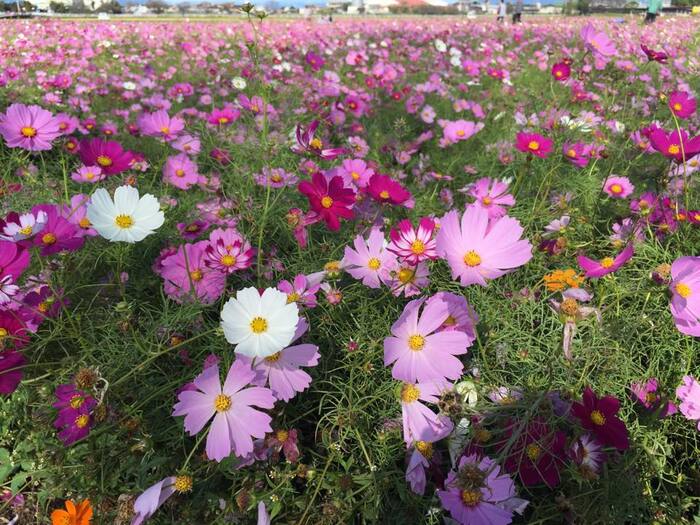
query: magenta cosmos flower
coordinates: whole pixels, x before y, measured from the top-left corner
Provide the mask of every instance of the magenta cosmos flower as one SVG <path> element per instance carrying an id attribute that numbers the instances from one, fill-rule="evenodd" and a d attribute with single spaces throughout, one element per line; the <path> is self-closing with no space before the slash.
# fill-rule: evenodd
<path id="1" fill-rule="evenodd" d="M 390 234 L 391 242 L 387 249 L 391 252 L 398 256 L 400 260 L 414 266 L 423 261 L 437 258 L 436 243 L 433 234 L 436 226 L 434 221 L 429 218 L 425 217 L 420 220 L 418 228 L 414 228 L 410 221 L 406 219 L 399 222 L 397 228 L 391 230 Z"/>
<path id="2" fill-rule="evenodd" d="M 201 241 L 196 243 L 181 245 L 176 253 L 165 258 L 161 263 L 160 275 L 165 281 L 164 288 L 167 295 L 178 302 L 189 299 L 196 299 L 205 304 L 210 304 L 217 300 L 223 292 L 226 284 L 226 274 L 211 268 L 206 264 L 205 251 L 210 245 L 208 241 Z"/>
<path id="3" fill-rule="evenodd" d="M 668 133 L 659 128 L 656 128 L 650 133 L 649 138 L 652 146 L 655 150 L 679 164 L 681 164 L 700 153 L 700 135 L 690 139 L 685 130 L 674 130 Z"/>
<path id="4" fill-rule="evenodd" d="M 700 383 L 692 376 L 687 375 L 683 377 L 683 382 L 676 390 L 676 395 L 681 401 L 678 408 L 685 417 L 690 420 L 698 421 L 697 427 L 700 432 Z"/>
<path id="5" fill-rule="evenodd" d="M 527 504 L 526 501 L 515 498 L 515 487 L 513 481 L 508 475 L 502 474 L 499 465 L 491 459 L 473 454 L 461 458 L 457 466 L 457 471 L 450 471 L 445 481 L 444 490 L 437 490 L 442 505 L 460 525 L 506 525 L 512 522 L 513 511 L 522 512 Z"/>
<path id="6" fill-rule="evenodd" d="M 16 283 L 24 271 L 28 267 L 30 260 L 30 252 L 23 246 L 10 241 L 0 240 L 0 280 L 10 275 Z"/>
<path id="7" fill-rule="evenodd" d="M 321 139 L 314 135 L 320 123 L 318 120 L 313 120 L 306 129 L 299 123 L 296 128 L 296 144 L 292 147 L 292 151 L 298 154 L 311 153 L 325 160 L 332 160 L 341 155 L 346 153 L 345 148 L 325 148 Z"/>
<path id="8" fill-rule="evenodd" d="M 163 177 L 166 182 L 180 189 L 185 190 L 196 184 L 199 180 L 199 176 L 197 164 L 193 161 L 184 152 L 167 158 L 163 168 Z"/>
<path id="9" fill-rule="evenodd" d="M 673 402 L 669 401 L 659 394 L 659 384 L 657 378 L 651 378 L 645 381 L 632 383 L 630 388 L 635 401 L 649 411 L 656 412 L 659 418 L 663 418 L 676 413 L 678 409 Z"/>
<path id="10" fill-rule="evenodd" d="M 451 269 L 453 279 L 459 278 L 461 285 L 479 284 L 485 287 L 488 280 L 497 278 L 527 263 L 532 257 L 532 246 L 528 240 L 520 238 L 524 230 L 518 221 L 507 216 L 490 221 L 488 210 L 471 204 L 466 210 L 460 220 L 459 215 L 456 211 L 451 211 L 440 220 L 441 227 L 437 236 L 437 249 L 439 254 L 446 259 Z"/>
<path id="11" fill-rule="evenodd" d="M 697 108 L 696 100 L 688 93 L 683 91 L 677 91 L 670 94 L 668 100 L 668 104 L 670 109 L 675 116 L 682 119 L 686 119 L 692 116 L 695 112 Z"/>
<path id="12" fill-rule="evenodd" d="M 79 228 L 70 222 L 62 216 L 58 207 L 50 204 L 44 204 L 33 207 L 32 211 L 37 217 L 40 212 L 46 213 L 47 221 L 40 233 L 34 237 L 34 245 L 41 247 L 40 255 L 45 256 L 65 251 L 74 251 L 83 247 L 84 239 L 80 235 Z"/>
<path id="13" fill-rule="evenodd" d="M 271 432 L 271 417 L 253 407 L 272 409 L 276 400 L 271 390 L 260 387 L 247 387 L 255 377 L 255 373 L 248 364 L 236 359 L 229 370 L 222 388 L 220 381 L 218 364 L 206 368 L 193 382 L 197 390 L 181 391 L 173 411 L 173 416 L 185 416 L 184 425 L 187 432 L 191 435 L 199 433 L 213 416 L 213 421 L 207 436 L 206 451 L 208 457 L 219 462 L 233 453 L 241 458 L 254 450 L 252 437 L 263 438 L 267 432 Z"/>
<path id="14" fill-rule="evenodd" d="M 463 365 L 456 355 L 466 354 L 470 341 L 466 333 L 457 330 L 439 331 L 450 315 L 448 302 L 441 300 L 435 300 L 425 303 L 425 299 L 418 299 L 408 303 L 400 317 L 391 327 L 392 335 L 384 340 L 384 363 L 386 367 L 393 363 L 392 374 L 394 378 L 405 382 L 453 380 L 457 379 L 462 375 Z"/>
<path id="15" fill-rule="evenodd" d="M 4 395 L 8 395 L 14 392 L 22 379 L 23 373 L 22 369 L 26 361 L 25 357 L 19 352 L 10 349 L 4 350 L 0 350 L 0 394 Z"/>
<path id="16" fill-rule="evenodd" d="M 344 187 L 343 180 L 341 176 L 334 176 L 329 180 L 320 172 L 315 172 L 312 177 L 312 181 L 303 181 L 299 183 L 298 190 L 308 198 L 311 207 L 325 222 L 331 231 L 337 231 L 340 227 L 340 218 L 351 219 L 354 215 L 352 208 L 355 202 L 356 194 L 352 189 Z"/>
<path id="17" fill-rule="evenodd" d="M 569 143 L 563 145 L 562 150 L 563 154 L 568 161 L 580 168 L 586 167 L 590 160 L 590 155 L 592 150 L 591 146 L 581 143 L 567 144 Z"/>
<path id="18" fill-rule="evenodd" d="M 252 382 L 258 386 L 265 386 L 269 381 L 269 386 L 276 398 L 283 401 L 289 401 L 298 393 L 309 387 L 312 377 L 299 367 L 315 367 L 320 357 L 317 346 L 312 344 L 298 344 L 289 346 L 278 352 L 262 359 L 257 360 L 253 366 L 256 376 Z M 298 341 L 308 330 L 308 324 L 304 318 L 300 318 L 292 342 Z M 242 356 L 238 359 L 251 361 L 247 358 Z"/>
<path id="19" fill-rule="evenodd" d="M 18 147 L 26 150 L 37 151 L 50 150 L 52 146 L 51 142 L 60 135 L 59 122 L 52 113 L 36 105 L 27 106 L 23 104 L 15 103 L 8 107 L 5 113 L 0 115 L 0 132 L 9 148 L 14 148 Z"/>
<path id="20" fill-rule="evenodd" d="M 671 273 L 672 281 L 669 288 L 672 293 L 670 308 L 677 329 L 682 333 L 700 338 L 700 257 L 683 256 L 674 261 L 671 267 Z"/>
<path id="21" fill-rule="evenodd" d="M 598 278 L 617 271 L 620 267 L 630 260 L 634 253 L 634 245 L 630 243 L 614 258 L 608 256 L 598 261 L 582 255 L 577 256 L 578 265 L 585 271 L 585 277 L 590 278 Z"/>
<path id="22" fill-rule="evenodd" d="M 396 266 L 396 256 L 386 249 L 386 242 L 383 232 L 377 228 L 373 228 L 370 232 L 369 236 L 366 240 L 359 234 L 353 241 L 354 249 L 346 245 L 341 265 L 353 278 L 361 280 L 364 285 L 373 288 L 380 288 L 382 276 Z"/>
<path id="23" fill-rule="evenodd" d="M 632 194 L 635 188 L 627 177 L 610 176 L 606 180 L 603 189 L 611 198 L 625 198 Z"/>
<path id="24" fill-rule="evenodd" d="M 623 451 L 629 448 L 628 432 L 625 425 L 617 416 L 620 406 L 619 400 L 611 396 L 597 397 L 590 387 L 586 387 L 583 394 L 582 403 L 574 402 L 571 409 L 571 414 L 580 420 L 582 427 L 592 432 L 602 444 L 616 448 Z"/>
<path id="25" fill-rule="evenodd" d="M 120 173 L 128 169 L 134 161 L 135 158 L 132 152 L 123 149 L 121 145 L 115 141 L 104 141 L 98 137 L 81 141 L 79 151 L 80 158 L 84 165 L 89 166 L 99 166 L 104 174 L 109 175 Z"/>
<path id="26" fill-rule="evenodd" d="M 442 381 L 432 382 L 414 383 L 403 383 L 400 394 L 402 413 L 403 439 L 407 445 L 415 441 L 427 441 L 434 442 L 449 434 L 453 428 L 453 424 L 449 417 L 436 414 L 420 401 L 437 404 L 442 394 L 446 390 L 448 385 Z"/>
<path id="27" fill-rule="evenodd" d="M 483 177 L 474 182 L 468 189 L 467 194 L 475 199 L 473 205 L 481 207 L 488 211 L 490 219 L 497 219 L 507 214 L 507 207 L 513 206 L 516 201 L 512 195 L 507 193 L 509 186 L 507 182 L 489 178 Z"/>
<path id="28" fill-rule="evenodd" d="M 410 192 L 398 182 L 386 175 L 374 174 L 370 179 L 368 184 L 365 190 L 374 200 L 383 204 L 386 203 L 394 205 L 403 205 L 406 207 L 412 207 L 411 203 L 412 201 Z"/>
<path id="29" fill-rule="evenodd" d="M 531 133 L 519 132 L 516 136 L 516 142 L 515 146 L 517 150 L 526 153 L 530 153 L 541 158 L 546 158 L 552 150 L 553 146 L 553 141 L 550 139 L 536 133 Z"/>
<path id="30" fill-rule="evenodd" d="M 554 79 L 558 81 L 563 82 L 569 78 L 571 73 L 571 69 L 569 65 L 565 62 L 558 62 L 552 66 L 551 70 L 551 74 Z"/>

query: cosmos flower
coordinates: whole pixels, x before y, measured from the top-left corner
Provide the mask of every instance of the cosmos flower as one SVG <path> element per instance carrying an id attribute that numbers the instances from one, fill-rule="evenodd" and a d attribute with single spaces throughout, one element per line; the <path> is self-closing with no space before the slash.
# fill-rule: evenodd
<path id="1" fill-rule="evenodd" d="M 675 91 L 668 96 L 668 104 L 670 109 L 675 116 L 682 119 L 690 118 L 695 112 L 697 108 L 696 100 L 689 93 L 682 91 Z"/>
<path id="2" fill-rule="evenodd" d="M 585 429 L 591 431 L 602 444 L 616 448 L 622 452 L 629 448 L 628 432 L 626 426 L 617 415 L 620 405 L 619 400 L 611 396 L 605 396 L 599 399 L 590 387 L 586 387 L 583 394 L 582 402 L 573 402 L 571 410 L 572 415 L 577 418 Z"/>
<path id="3" fill-rule="evenodd" d="M 420 401 L 434 404 L 438 403 L 441 395 L 448 387 L 443 381 L 432 382 L 420 383 L 402 383 L 400 395 L 402 414 L 403 438 L 407 445 L 415 441 L 436 441 L 452 432 L 453 424 L 449 417 L 436 414 Z"/>
<path id="4" fill-rule="evenodd" d="M 100 188 L 93 194 L 87 209 L 87 217 L 95 230 L 103 237 L 112 242 L 121 241 L 131 243 L 139 242 L 162 226 L 164 222 L 164 215 L 156 198 L 151 193 L 140 197 L 137 189 L 131 186 L 126 185 L 116 188 L 113 201 L 106 189 Z"/>
<path id="5" fill-rule="evenodd" d="M 626 198 L 634 192 L 634 186 L 627 177 L 610 176 L 606 180 L 603 189 L 610 197 L 621 199 Z"/>
<path id="6" fill-rule="evenodd" d="M 453 279 L 459 279 L 463 287 L 472 284 L 487 285 L 487 281 L 501 276 L 528 262 L 532 257 L 532 245 L 525 239 L 520 239 L 523 229 L 517 220 L 506 216 L 490 222 L 488 210 L 481 207 L 472 205 L 467 208 L 460 220 L 458 213 L 453 210 L 440 220 L 441 227 L 437 236 L 437 249 L 439 254 L 446 259 L 451 269 Z"/>
<path id="7" fill-rule="evenodd" d="M 152 517 L 161 505 L 171 496 L 176 493 L 186 493 L 191 491 L 193 483 L 192 477 L 185 475 L 179 476 L 170 476 L 163 479 L 153 485 L 136 498 L 133 505 L 134 515 L 130 525 L 141 525 L 147 520 Z"/>
<path id="8" fill-rule="evenodd" d="M 319 215 L 331 231 L 337 231 L 340 227 L 340 218 L 351 219 L 354 215 L 352 210 L 356 196 L 353 190 L 344 186 L 342 177 L 334 176 L 329 180 L 320 172 L 315 172 L 311 181 L 303 181 L 299 183 L 298 188 L 299 192 L 306 196 L 313 211 Z"/>
<path id="9" fill-rule="evenodd" d="M 98 166 L 82 166 L 71 174 L 71 179 L 77 182 L 84 183 L 95 183 L 105 179 L 107 175 L 103 173 L 101 168 Z"/>
<path id="10" fill-rule="evenodd" d="M 441 146 L 445 146 L 469 139 L 484 127 L 484 123 L 475 123 L 470 121 L 460 120 L 455 121 L 447 121 L 443 127 L 443 138 L 440 143 Z"/>
<path id="11" fill-rule="evenodd" d="M 211 459 L 220 462 L 231 454 L 242 457 L 253 451 L 253 437 L 260 438 L 264 437 L 266 432 L 271 432 L 271 417 L 253 407 L 272 409 L 276 400 L 271 390 L 259 387 L 245 387 L 253 380 L 255 373 L 248 363 L 237 360 L 231 365 L 222 388 L 219 376 L 218 364 L 210 366 L 194 379 L 195 390 L 186 390 L 179 393 L 173 412 L 173 416 L 185 416 L 184 425 L 187 432 L 191 435 L 198 434 L 213 417 L 212 423 L 207 436 L 206 447 L 207 456 Z"/>
<path id="12" fill-rule="evenodd" d="M 634 246 L 630 242 L 615 258 L 609 257 L 605 257 L 599 261 L 591 259 L 583 255 L 579 255 L 577 259 L 579 266 L 584 270 L 586 278 L 598 278 L 607 275 L 616 271 L 628 261 L 631 259 L 634 253 Z"/>
<path id="13" fill-rule="evenodd" d="M 571 73 L 571 69 L 569 65 L 565 62 L 558 62 L 553 65 L 551 69 L 551 74 L 554 79 L 560 82 L 564 82 L 569 78 Z"/>
<path id="14" fill-rule="evenodd" d="M 217 270 L 226 274 L 230 274 L 236 271 L 247 269 L 251 266 L 256 253 L 256 249 L 252 247 L 248 241 L 234 228 L 229 228 L 223 229 L 219 228 L 211 232 L 208 244 L 205 249 L 205 264 L 209 267 Z"/>
<path id="15" fill-rule="evenodd" d="M 320 279 L 309 278 L 303 274 L 297 274 L 292 282 L 285 280 L 280 281 L 276 288 L 287 295 L 287 302 L 294 302 L 301 307 L 308 308 L 314 308 L 317 304 L 316 294 L 320 288 Z"/>
<path id="16" fill-rule="evenodd" d="M 651 49 L 647 46 L 645 44 L 641 44 L 641 48 L 647 57 L 650 62 L 655 61 L 661 63 L 665 63 L 668 58 L 667 52 L 660 51 L 656 51 Z"/>
<path id="17" fill-rule="evenodd" d="M 85 166 L 98 166 L 105 175 L 112 175 L 120 173 L 130 168 L 135 159 L 134 154 L 130 151 L 124 150 L 118 142 L 114 141 L 104 141 L 98 137 L 81 141 L 78 152 L 80 158 Z"/>
<path id="18" fill-rule="evenodd" d="M 418 228 L 414 228 L 410 221 L 406 219 L 399 222 L 396 228 L 392 229 L 390 233 L 391 242 L 387 248 L 387 250 L 395 254 L 400 260 L 412 265 L 416 265 L 423 261 L 437 258 L 436 246 L 436 242 L 433 236 L 436 224 L 431 218 L 424 217 L 419 222 Z"/>
<path id="19" fill-rule="evenodd" d="M 344 182 L 347 184 L 352 184 L 360 188 L 365 188 L 368 184 L 370 179 L 375 173 L 373 169 L 362 159 L 345 159 L 338 169 L 338 174 L 343 177 Z"/>
<path id="20" fill-rule="evenodd" d="M 677 409 L 674 403 L 663 398 L 658 392 L 659 388 L 659 384 L 657 378 L 651 378 L 642 382 L 633 382 L 630 387 L 632 395 L 636 402 L 647 410 L 653 412 L 657 412 L 658 418 L 663 418 L 676 413 Z"/>
<path id="21" fill-rule="evenodd" d="M 574 144 L 565 143 L 562 147 L 563 154 L 566 159 L 577 167 L 582 168 L 587 166 L 590 160 L 590 155 L 593 147 L 580 143 L 572 143 Z"/>
<path id="22" fill-rule="evenodd" d="M 509 185 L 507 182 L 487 177 L 482 177 L 469 186 L 467 194 L 476 200 L 472 204 L 488 210 L 490 219 L 497 219 L 507 214 L 507 207 L 513 206 L 516 202 L 514 196 L 508 193 Z"/>
<path id="23" fill-rule="evenodd" d="M 14 212 L 9 213 L 5 219 L 0 221 L 0 240 L 4 240 L 17 242 L 30 238 L 43 230 L 48 220 L 47 213 L 40 209 L 36 213 L 31 212 L 20 215 Z"/>
<path id="24" fill-rule="evenodd" d="M 267 288 L 262 295 L 253 286 L 238 291 L 235 298 L 230 298 L 225 304 L 221 313 L 221 324 L 226 338 L 229 343 L 236 345 L 235 352 L 252 358 L 261 358 L 268 357 L 282 350 L 292 342 L 299 320 L 298 307 L 295 302 L 287 303 L 287 295 L 274 288 Z"/>
<path id="25" fill-rule="evenodd" d="M 11 349 L 2 350 L 0 345 L 0 394 L 4 395 L 8 395 L 15 391 L 22 379 L 23 375 L 23 367 L 26 363 L 26 359 L 21 353 Z"/>
<path id="26" fill-rule="evenodd" d="M 79 249 L 84 245 L 84 240 L 77 227 L 62 216 L 58 206 L 48 204 L 38 205 L 33 207 L 32 212 L 37 218 L 43 212 L 46 216 L 46 221 L 39 234 L 35 235 L 33 239 L 33 244 L 41 248 L 40 255 L 45 256 L 65 251 L 74 251 Z"/>
<path id="27" fill-rule="evenodd" d="M 0 115 L 0 132 L 9 148 L 20 148 L 31 151 L 41 151 L 50 150 L 54 139 L 61 135 L 57 120 L 52 113 L 36 105 L 27 106 L 19 103 L 13 103 L 7 108 L 5 113 Z"/>
<path id="28" fill-rule="evenodd" d="M 184 129 L 185 125 L 184 121 L 178 117 L 169 117 L 167 110 L 159 110 L 153 113 L 145 113 L 140 116 L 138 120 L 138 125 L 142 134 L 146 136 L 158 137 L 168 141 L 173 139 L 178 136 L 180 132 Z"/>
<path id="29" fill-rule="evenodd" d="M 581 29 L 580 35 L 586 48 L 595 55 L 599 55 L 605 57 L 611 57 L 617 54 L 617 51 L 615 45 L 607 35 L 607 34 L 601 31 L 596 31 L 595 27 L 590 22 Z"/>
<path id="30" fill-rule="evenodd" d="M 469 337 L 460 330 L 438 331 L 450 315 L 447 302 L 435 300 L 425 304 L 425 298 L 408 302 L 400 317 L 391 327 L 391 336 L 384 339 L 384 366 L 392 365 L 392 377 L 408 383 L 459 379 L 462 373 L 463 363 L 455 356 L 465 354 L 470 343 Z"/>
<path id="31" fill-rule="evenodd" d="M 80 502 L 76 505 L 73 500 L 65 500 L 65 509 L 56 509 L 51 513 L 52 525 L 90 525 L 93 515 L 93 510 L 90 501 L 87 499 Z"/>
<path id="32" fill-rule="evenodd" d="M 296 144 L 292 147 L 292 151 L 298 154 L 310 153 L 324 160 L 332 160 L 348 152 L 343 148 L 325 148 L 322 140 L 314 135 L 320 123 L 318 120 L 313 120 L 306 129 L 301 124 L 297 124 L 295 135 L 296 140 Z"/>
<path id="33" fill-rule="evenodd" d="M 592 434 L 588 433 L 583 435 L 573 442 L 569 451 L 569 455 L 578 468 L 582 476 L 587 479 L 597 479 L 602 470 L 603 465 L 607 459 L 607 455 L 603 450 L 603 446 Z"/>
<path id="34" fill-rule="evenodd" d="M 667 134 L 663 129 L 657 128 L 650 133 L 649 138 L 652 146 L 655 150 L 679 164 L 686 162 L 700 152 L 700 135 L 690 139 L 686 130 L 673 130 Z"/>
<path id="35" fill-rule="evenodd" d="M 547 158 L 553 147 L 553 141 L 550 139 L 536 133 L 531 133 L 519 132 L 516 136 L 516 141 L 515 146 L 517 150 L 534 155 L 540 158 Z"/>
<path id="36" fill-rule="evenodd" d="M 373 228 L 366 240 L 359 234 L 353 241 L 354 249 L 349 246 L 345 247 L 344 255 L 341 265 L 354 279 L 360 279 L 364 285 L 373 288 L 379 288 L 381 275 L 394 266 L 395 256 L 385 248 L 387 244 L 383 233 L 379 228 Z"/>
<path id="37" fill-rule="evenodd" d="M 211 124 L 218 126 L 228 126 L 232 124 L 240 117 L 240 111 L 232 106 L 226 106 L 220 109 L 216 108 L 212 110 L 211 114 L 208 116 L 207 121 Z"/>
<path id="38" fill-rule="evenodd" d="M 165 258 L 161 262 L 160 276 L 165 280 L 164 289 L 168 296 L 178 302 L 182 302 L 188 299 L 195 299 L 204 304 L 212 304 L 222 295 L 226 284 L 226 274 L 211 268 L 206 264 L 205 251 L 210 245 L 208 241 L 202 241 L 192 244 L 185 244 L 179 247 L 176 253 Z"/>
<path id="39" fill-rule="evenodd" d="M 676 390 L 676 395 L 681 401 L 678 407 L 681 413 L 686 419 L 691 420 L 698 421 L 697 427 L 700 432 L 700 384 L 693 376 L 687 375 L 683 377 L 682 384 Z"/>
<path id="40" fill-rule="evenodd" d="M 430 462 L 434 454 L 433 443 L 429 441 L 416 441 L 409 448 L 409 457 L 406 469 L 405 478 L 410 485 L 412 491 L 419 495 L 423 495 L 425 491 L 426 481 L 425 469 L 430 467 Z"/>
<path id="41" fill-rule="evenodd" d="M 675 260 L 671 266 L 671 282 L 669 286 L 672 296 L 670 303 L 670 309 L 673 316 L 676 328 L 682 333 L 691 336 L 700 337 L 700 257 L 684 256 Z"/>
<path id="42" fill-rule="evenodd" d="M 190 159 L 185 153 L 180 154 L 168 157 L 163 167 L 163 177 L 166 182 L 180 189 L 185 190 L 198 183 L 200 177 L 198 171 L 197 164 Z"/>
<path id="43" fill-rule="evenodd" d="M 406 207 L 412 207 L 412 200 L 411 193 L 403 186 L 398 182 L 386 175 L 374 174 L 370 179 L 368 184 L 365 190 L 374 200 L 382 204 L 386 203 L 394 205 L 403 205 Z"/>

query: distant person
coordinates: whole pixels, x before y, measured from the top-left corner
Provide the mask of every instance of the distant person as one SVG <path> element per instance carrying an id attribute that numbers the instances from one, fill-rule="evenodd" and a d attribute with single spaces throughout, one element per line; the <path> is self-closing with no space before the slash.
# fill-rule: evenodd
<path id="1" fill-rule="evenodd" d="M 520 23 L 522 22 L 521 17 L 522 17 L 523 7 L 523 0 L 516 0 L 512 17 L 512 22 L 513 24 Z"/>
<path id="2" fill-rule="evenodd" d="M 648 6 L 646 14 L 645 23 L 649 24 L 653 23 L 656 19 L 658 12 L 662 7 L 662 0 L 648 0 Z"/>
<path id="3" fill-rule="evenodd" d="M 501 23 L 504 22 L 506 14 L 506 5 L 505 0 L 499 0 L 497 16 L 497 22 Z"/>

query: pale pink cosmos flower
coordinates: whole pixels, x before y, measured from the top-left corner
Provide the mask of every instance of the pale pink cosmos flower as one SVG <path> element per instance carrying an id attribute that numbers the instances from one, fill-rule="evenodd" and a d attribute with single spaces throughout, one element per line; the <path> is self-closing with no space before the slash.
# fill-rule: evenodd
<path id="1" fill-rule="evenodd" d="M 346 159 L 338 169 L 338 173 L 343 179 L 346 186 L 353 186 L 363 188 L 367 186 L 371 177 L 375 174 L 374 170 L 362 159 Z"/>
<path id="2" fill-rule="evenodd" d="M 16 216 L 14 221 L 8 216 L 0 235 L 0 240 L 6 240 L 15 242 L 24 240 L 32 237 L 42 231 L 48 221 L 48 214 L 44 211 L 39 210 L 35 212 L 31 212 Z"/>
<path id="3" fill-rule="evenodd" d="M 605 32 L 597 31 L 591 23 L 589 23 L 581 29 L 580 35 L 586 48 L 595 55 L 599 55 L 603 57 L 611 57 L 617 54 L 617 51 L 615 45 Z"/>
<path id="4" fill-rule="evenodd" d="M 362 281 L 363 285 L 373 288 L 379 288 L 381 284 L 380 278 L 381 272 L 388 271 L 395 262 L 396 256 L 386 249 L 386 242 L 383 231 L 374 227 L 366 240 L 360 235 L 355 238 L 353 242 L 354 250 L 346 245 L 344 256 L 341 262 L 341 266 L 353 277 Z"/>
<path id="5" fill-rule="evenodd" d="M 105 179 L 107 175 L 105 174 L 99 166 L 81 166 L 80 168 L 71 174 L 71 179 L 77 182 L 84 183 L 95 183 Z"/>
<path id="6" fill-rule="evenodd" d="M 459 330 L 439 331 L 450 315 L 448 303 L 440 298 L 426 303 L 424 299 L 413 300 L 407 304 L 398 320 L 391 327 L 391 336 L 384 339 L 384 366 L 392 365 L 392 378 L 411 383 L 418 381 L 455 380 L 461 376 L 463 369 L 463 363 L 455 356 L 465 354 L 471 342 L 467 334 Z"/>
<path id="7" fill-rule="evenodd" d="M 434 404 L 438 403 L 443 392 L 449 389 L 449 384 L 439 382 L 403 383 L 400 395 L 402 410 L 403 437 L 406 444 L 418 441 L 437 441 L 452 431 L 453 424 L 449 417 L 437 414 L 420 401 Z"/>
<path id="8" fill-rule="evenodd" d="M 221 296 L 225 288 L 226 282 L 226 274 L 211 268 L 205 264 L 205 250 L 209 245 L 209 241 L 202 241 L 192 244 L 187 244 L 180 246 L 175 254 L 169 256 L 162 260 L 160 274 L 164 281 L 164 289 L 167 295 L 178 303 L 188 300 L 197 300 L 205 304 L 211 304 Z"/>
<path id="9" fill-rule="evenodd" d="M 392 229 L 390 233 L 391 242 L 387 248 L 391 252 L 398 256 L 401 261 L 406 262 L 411 265 L 416 265 L 420 262 L 437 258 L 436 246 L 436 242 L 433 236 L 435 228 L 435 222 L 429 218 L 425 217 L 420 220 L 418 228 L 414 228 L 409 220 L 405 219 L 398 223 L 398 228 Z"/>
<path id="10" fill-rule="evenodd" d="M 688 419 L 698 421 L 697 427 L 700 432 L 700 384 L 693 376 L 687 375 L 683 377 L 683 383 L 676 390 L 676 395 L 682 402 L 677 406 L 681 413 Z"/>
<path id="11" fill-rule="evenodd" d="M 240 458 L 254 451 L 252 437 L 263 438 L 267 432 L 271 432 L 271 416 L 252 407 L 272 408 L 276 400 L 270 389 L 259 387 L 247 387 L 256 376 L 249 364 L 237 359 L 230 368 L 223 386 L 220 382 L 218 364 L 206 368 L 193 382 L 197 389 L 180 392 L 173 411 L 173 416 L 185 416 L 184 425 L 187 432 L 191 435 L 197 435 L 213 417 L 206 443 L 206 453 L 209 458 L 219 462 L 233 453 Z"/>
<path id="12" fill-rule="evenodd" d="M 400 263 L 394 258 L 392 265 L 387 269 L 381 271 L 380 277 L 383 283 L 387 285 L 391 290 L 393 295 L 397 297 L 402 294 L 406 297 L 411 297 L 420 294 L 425 287 L 429 284 L 429 278 L 430 272 L 426 262 L 421 262 L 416 265 L 412 265 L 405 262 Z"/>
<path id="13" fill-rule="evenodd" d="M 513 206 L 516 202 L 514 197 L 508 193 L 509 186 L 507 182 L 493 179 L 487 177 L 483 177 L 474 182 L 468 189 L 467 194 L 475 199 L 474 205 L 484 208 L 488 211 L 490 219 L 497 219 L 507 214 L 507 207 Z"/>
<path id="14" fill-rule="evenodd" d="M 145 113 L 140 116 L 138 120 L 138 125 L 142 134 L 146 136 L 158 137 L 168 141 L 173 139 L 184 129 L 185 125 L 184 120 L 178 117 L 170 117 L 166 110 L 161 109 L 153 113 Z"/>
<path id="15" fill-rule="evenodd" d="M 620 199 L 626 198 L 633 193 L 634 187 L 628 178 L 623 176 L 611 176 L 606 179 L 603 189 L 610 197 Z"/>
<path id="16" fill-rule="evenodd" d="M 455 294 L 450 292 L 438 292 L 427 300 L 426 307 L 435 301 L 439 301 L 444 302 L 447 306 L 448 312 L 448 316 L 442 324 L 439 331 L 446 331 L 457 330 L 466 334 L 468 339 L 468 345 L 471 345 L 476 338 L 476 326 L 479 322 L 479 318 L 476 312 L 464 296 Z"/>
<path id="17" fill-rule="evenodd" d="M 692 336 L 700 337 L 700 257 L 684 256 L 674 261 L 671 267 L 671 273 L 672 281 L 669 288 L 672 293 L 670 308 L 676 327 L 681 333 Z"/>
<path id="18" fill-rule="evenodd" d="M 52 149 L 52 141 L 60 135 L 59 122 L 52 113 L 36 105 L 27 106 L 20 103 L 14 103 L 7 108 L 5 113 L 0 115 L 0 134 L 5 140 L 7 146 L 11 148 L 20 148 L 31 151 L 43 151 Z"/>
<path id="19" fill-rule="evenodd" d="M 185 153 L 180 154 L 168 157 L 163 168 L 163 177 L 166 182 L 182 190 L 186 190 L 199 182 L 199 175 L 196 163 L 189 158 Z"/>
<path id="20" fill-rule="evenodd" d="M 277 287 L 281 292 L 287 294 L 287 302 L 296 302 L 299 307 L 313 308 L 317 306 L 317 301 L 316 294 L 320 289 L 321 279 L 317 279 L 313 280 L 302 274 L 298 274 L 292 282 L 285 280 L 280 281 Z"/>
<path id="21" fill-rule="evenodd" d="M 186 134 L 180 136 L 174 140 L 171 144 L 173 148 L 181 152 L 191 156 L 195 156 L 199 154 L 201 150 L 201 144 L 199 138 Z"/>
<path id="22" fill-rule="evenodd" d="M 487 281 L 502 276 L 527 263 L 532 257 L 532 245 L 528 240 L 520 238 L 524 230 L 517 220 L 506 216 L 490 221 L 488 210 L 478 206 L 471 205 L 466 210 L 460 220 L 459 215 L 456 211 L 451 211 L 441 219 L 441 227 L 437 236 L 437 249 L 439 254 L 446 259 L 451 269 L 453 279 L 458 279 L 463 286 L 472 284 L 487 285 Z"/>
<path id="23" fill-rule="evenodd" d="M 470 121 L 460 120 L 455 121 L 437 121 L 443 128 L 443 136 L 439 143 L 440 147 L 445 147 L 452 144 L 469 139 L 484 127 L 484 123 L 475 123 Z"/>

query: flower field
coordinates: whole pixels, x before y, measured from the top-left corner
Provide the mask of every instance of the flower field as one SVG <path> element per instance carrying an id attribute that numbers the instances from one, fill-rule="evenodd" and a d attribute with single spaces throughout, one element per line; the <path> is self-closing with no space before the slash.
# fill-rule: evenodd
<path id="1" fill-rule="evenodd" d="M 700 124 L 697 108 L 700 32 L 694 18 L 668 16 L 646 27 L 636 18 L 528 18 L 519 26 L 449 17 L 347 18 L 327 24 L 247 15 L 232 21 L 4 21 L 0 30 L 0 523 L 69 525 L 212 524 L 691 524 L 700 522 Z"/>

